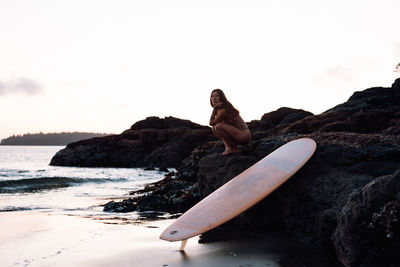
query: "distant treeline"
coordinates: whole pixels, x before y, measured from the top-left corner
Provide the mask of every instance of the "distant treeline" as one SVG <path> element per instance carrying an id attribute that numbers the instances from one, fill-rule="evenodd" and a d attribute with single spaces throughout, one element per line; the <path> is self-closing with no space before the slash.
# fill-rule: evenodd
<path id="1" fill-rule="evenodd" d="M 81 140 L 96 137 L 106 136 L 111 134 L 94 133 L 78 132 L 64 132 L 60 133 L 37 133 L 33 134 L 29 133 L 21 135 L 14 135 L 9 137 L 5 139 L 2 139 L 0 145 L 38 145 L 49 146 L 53 145 L 60 146 L 64 146 L 70 143 Z"/>

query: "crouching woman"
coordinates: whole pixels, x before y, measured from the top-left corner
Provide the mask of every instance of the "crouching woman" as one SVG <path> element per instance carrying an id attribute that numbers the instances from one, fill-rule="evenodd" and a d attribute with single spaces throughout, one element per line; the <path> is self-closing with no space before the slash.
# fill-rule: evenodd
<path id="1" fill-rule="evenodd" d="M 215 136 L 222 140 L 225 146 L 225 151 L 221 154 L 226 155 L 240 152 L 239 145 L 243 145 L 249 143 L 251 139 L 251 133 L 247 125 L 240 115 L 238 110 L 228 101 L 224 93 L 221 89 L 216 89 L 212 91 L 210 98 L 210 103 L 213 109 L 210 119 L 209 123 Z"/>

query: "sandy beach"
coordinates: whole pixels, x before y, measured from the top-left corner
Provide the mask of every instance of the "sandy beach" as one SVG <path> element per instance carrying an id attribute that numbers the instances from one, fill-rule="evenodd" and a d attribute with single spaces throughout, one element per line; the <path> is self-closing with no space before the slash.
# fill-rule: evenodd
<path id="1" fill-rule="evenodd" d="M 289 266 L 282 261 L 282 257 L 290 246 L 287 241 L 277 237 L 271 237 L 260 239 L 252 237 L 248 240 L 219 242 L 208 244 L 198 244 L 198 238 L 190 239 L 184 252 L 178 252 L 180 242 L 165 242 L 158 238 L 161 232 L 172 220 L 167 220 L 147 222 L 136 224 L 122 224 L 118 222 L 106 222 L 80 217 L 60 215 L 47 215 L 46 213 L 23 211 L 19 212 L 4 212 L 0 214 L 0 250 L 1 266 L 159 266 Z"/>

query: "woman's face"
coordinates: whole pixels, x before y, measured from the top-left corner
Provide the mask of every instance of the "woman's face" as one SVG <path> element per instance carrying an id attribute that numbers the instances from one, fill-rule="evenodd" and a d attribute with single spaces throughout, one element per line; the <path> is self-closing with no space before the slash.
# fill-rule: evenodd
<path id="1" fill-rule="evenodd" d="M 212 92 L 211 96 L 210 99 L 211 97 L 211 102 L 214 107 L 215 107 L 217 103 L 221 102 L 220 98 L 219 93 L 215 91 L 216 92 Z"/>

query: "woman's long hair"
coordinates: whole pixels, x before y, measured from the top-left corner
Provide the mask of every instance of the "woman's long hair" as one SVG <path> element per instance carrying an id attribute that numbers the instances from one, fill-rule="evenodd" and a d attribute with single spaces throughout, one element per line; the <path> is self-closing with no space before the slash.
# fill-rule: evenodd
<path id="1" fill-rule="evenodd" d="M 239 111 L 228 101 L 224 93 L 221 89 L 214 89 L 211 93 L 217 92 L 220 98 L 220 101 L 223 103 L 222 108 L 226 110 L 227 112 L 231 112 L 234 115 L 239 115 Z M 210 103 L 213 108 L 215 108 L 214 107 L 211 100 L 211 95 L 210 98 Z"/>

